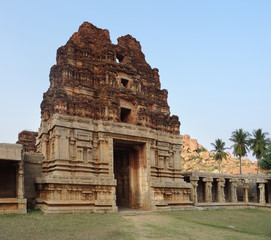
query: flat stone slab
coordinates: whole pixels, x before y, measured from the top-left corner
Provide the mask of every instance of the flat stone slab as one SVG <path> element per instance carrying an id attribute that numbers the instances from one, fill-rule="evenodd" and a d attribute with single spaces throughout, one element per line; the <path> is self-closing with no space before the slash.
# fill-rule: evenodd
<path id="1" fill-rule="evenodd" d="M 0 160 L 6 160 L 21 161 L 22 157 L 22 145 L 18 144 L 14 144 L 0 143 Z"/>

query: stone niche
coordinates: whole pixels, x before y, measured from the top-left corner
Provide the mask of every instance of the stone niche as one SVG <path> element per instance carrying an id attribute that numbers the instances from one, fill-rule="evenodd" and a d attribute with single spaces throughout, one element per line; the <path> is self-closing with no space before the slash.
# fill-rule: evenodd
<path id="1" fill-rule="evenodd" d="M 24 197 L 24 172 L 22 156 L 22 146 L 18 144 L 5 144 L 1 143 L 0 146 L 0 213 L 26 213 L 26 205 L 27 201 Z"/>
<path id="2" fill-rule="evenodd" d="M 152 69 L 146 61 L 139 42 L 129 35 L 118 38 L 118 45 L 112 44 L 107 30 L 100 29 L 85 21 L 66 44 L 57 50 L 57 64 L 51 68 L 49 89 L 44 95 L 41 105 L 42 120 L 37 139 L 37 149 L 44 157 L 42 164 L 42 175 L 36 181 L 38 196 L 36 200 L 37 206 L 47 213 L 104 212 L 114 212 L 121 208 L 130 208 L 144 210 L 154 210 L 180 208 L 187 205 L 191 205 L 190 196 L 191 184 L 184 181 L 181 172 L 181 163 L 180 154 L 182 146 L 182 139 L 179 133 L 180 123 L 177 116 L 171 116 L 167 102 L 167 90 L 160 90 L 160 81 L 157 69 Z"/>

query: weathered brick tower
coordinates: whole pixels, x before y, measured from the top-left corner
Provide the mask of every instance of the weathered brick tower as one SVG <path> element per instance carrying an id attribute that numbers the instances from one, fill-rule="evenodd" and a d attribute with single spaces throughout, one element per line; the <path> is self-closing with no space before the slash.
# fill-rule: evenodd
<path id="1" fill-rule="evenodd" d="M 65 46 L 59 48 L 57 52 L 57 64 L 51 68 L 50 77 L 50 87 L 44 95 L 41 107 L 42 122 L 39 130 L 37 146 L 39 151 L 45 156 L 42 165 L 42 177 L 36 181 L 39 193 L 38 204 L 44 212 L 49 213 L 117 211 L 118 207 L 128 207 L 138 209 L 151 210 L 175 208 L 189 204 L 190 184 L 183 181 L 180 154 L 182 142 L 179 132 L 180 123 L 177 116 L 171 116 L 167 102 L 167 90 L 160 90 L 160 81 L 157 69 L 152 69 L 146 61 L 139 42 L 129 35 L 118 38 L 118 45 L 111 44 L 108 30 L 102 30 L 85 21 L 80 27 L 77 33 L 72 36 Z"/>

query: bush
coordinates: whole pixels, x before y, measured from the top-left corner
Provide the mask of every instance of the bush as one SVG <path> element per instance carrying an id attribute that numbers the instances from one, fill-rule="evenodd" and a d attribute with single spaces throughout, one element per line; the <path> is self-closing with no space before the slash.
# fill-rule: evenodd
<path id="1" fill-rule="evenodd" d="M 198 153 L 202 152 L 206 152 L 207 150 L 204 148 L 199 148 L 195 151 Z"/>

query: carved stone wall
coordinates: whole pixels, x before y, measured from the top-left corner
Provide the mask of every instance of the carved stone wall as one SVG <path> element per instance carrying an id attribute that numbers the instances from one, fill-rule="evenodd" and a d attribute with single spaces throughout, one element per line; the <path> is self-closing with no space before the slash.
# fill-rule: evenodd
<path id="1" fill-rule="evenodd" d="M 23 155 L 24 167 L 24 180 L 25 198 L 27 198 L 27 202 L 28 208 L 34 208 L 35 206 L 35 200 L 38 195 L 35 185 L 36 178 L 41 176 L 42 168 L 42 162 L 44 158 L 42 154 L 25 152 Z"/>
<path id="2" fill-rule="evenodd" d="M 127 176 L 129 184 L 129 206 L 138 209 L 153 209 L 177 207 L 191 204 L 190 197 L 190 184 L 184 182 L 181 172 L 180 156 L 181 146 L 181 136 L 131 124 L 97 120 L 85 118 L 55 114 L 47 121 L 42 122 L 39 132 L 37 145 L 38 149 L 44 156 L 42 164 L 42 176 L 37 181 L 39 192 L 37 202 L 41 209 L 48 213 L 56 213 L 94 211 L 116 211 L 116 185 L 121 184 L 116 181 L 117 172 L 114 172 L 114 153 L 117 148 L 131 149 L 128 162 L 130 172 Z M 61 204 L 62 200 L 66 205 L 65 209 Z"/>

